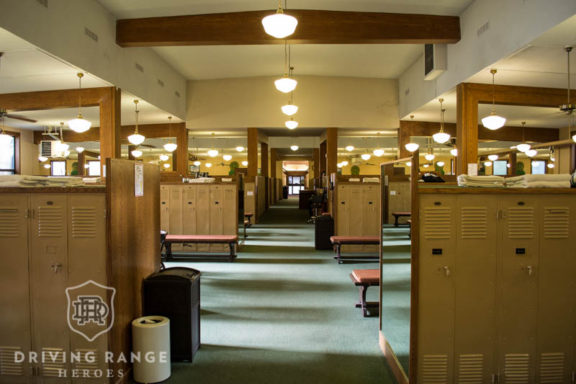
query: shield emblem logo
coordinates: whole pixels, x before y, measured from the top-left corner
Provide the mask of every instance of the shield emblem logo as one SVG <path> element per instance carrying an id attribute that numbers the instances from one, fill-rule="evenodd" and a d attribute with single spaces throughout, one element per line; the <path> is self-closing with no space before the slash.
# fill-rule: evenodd
<path id="1" fill-rule="evenodd" d="M 79 285 L 66 288 L 67 304 L 67 319 L 69 327 L 72 331 L 81 335 L 90 342 L 93 341 L 101 335 L 106 333 L 112 328 L 114 321 L 114 300 L 116 292 L 114 288 L 102 285 L 96 282 L 89 280 Z"/>

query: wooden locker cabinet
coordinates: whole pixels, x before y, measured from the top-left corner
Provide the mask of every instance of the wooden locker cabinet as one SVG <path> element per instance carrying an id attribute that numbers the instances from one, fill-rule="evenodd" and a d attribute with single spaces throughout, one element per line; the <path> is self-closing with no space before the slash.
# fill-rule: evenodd
<path id="1" fill-rule="evenodd" d="M 576 247 L 573 240 L 576 235 L 576 198 L 572 195 L 494 194 L 424 194 L 420 196 L 420 226 L 418 332 L 417 383 L 451 382 L 462 383 L 573 383 L 576 337 L 576 300 L 573 294 L 576 290 Z"/>
<path id="2" fill-rule="evenodd" d="M 106 243 L 101 240 L 106 238 L 106 205 L 104 193 L 20 193 L 16 194 L 2 194 L 0 202 L 0 247 L 10 253 L 0 260 L 0 280 L 3 284 L 2 307 L 9 304 L 10 314 L 0 317 L 1 336 L 0 351 L 1 360 L 0 383 L 85 383 L 86 379 L 59 378 L 59 369 L 86 369 L 92 371 L 96 369 L 107 369 L 102 354 L 108 349 L 108 340 L 105 335 L 90 343 L 70 330 L 66 321 L 67 309 L 66 289 L 92 279 L 106 284 Z M 30 365 L 14 363 L 13 353 L 18 350 L 25 352 L 31 351 L 58 353 L 63 359 Z M 99 356 L 95 363 L 86 362 L 70 363 L 66 357 L 72 352 L 92 351 Z"/>

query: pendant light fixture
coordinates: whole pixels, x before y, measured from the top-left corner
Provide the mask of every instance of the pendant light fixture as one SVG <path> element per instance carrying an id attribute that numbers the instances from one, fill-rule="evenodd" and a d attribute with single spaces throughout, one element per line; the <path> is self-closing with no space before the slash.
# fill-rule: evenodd
<path id="1" fill-rule="evenodd" d="M 134 133 L 127 138 L 130 143 L 134 145 L 138 145 L 142 144 L 145 140 L 145 136 L 139 134 L 138 129 L 138 125 L 139 113 L 138 106 L 139 100 L 135 99 L 134 101 L 135 107 L 135 128 Z"/>
<path id="2" fill-rule="evenodd" d="M 373 150 L 373 155 L 377 157 L 381 157 L 384 155 L 385 151 L 385 150 L 381 148 L 378 148 Z M 376 143 L 378 145 L 380 134 L 380 132 L 377 132 Z"/>
<path id="3" fill-rule="evenodd" d="M 223 155 L 223 160 L 226 161 L 230 161 L 232 158 L 232 156 L 228 154 L 224 154 L 226 155 Z"/>
<path id="4" fill-rule="evenodd" d="M 288 116 L 291 116 L 297 113 L 298 109 L 298 106 L 293 104 L 293 92 L 291 92 L 290 100 L 289 100 L 288 104 L 282 106 L 281 109 L 284 114 Z"/>
<path id="5" fill-rule="evenodd" d="M 524 139 L 524 132 L 526 123 L 524 120 L 522 123 L 522 143 L 517 145 L 516 148 L 519 152 L 521 152 L 525 153 L 531 149 L 531 145 L 526 143 Z"/>
<path id="6" fill-rule="evenodd" d="M 370 160 L 371 156 L 370 154 L 362 154 L 361 156 L 362 160 L 366 161 Z"/>
<path id="7" fill-rule="evenodd" d="M 450 154 L 455 157 L 459 156 L 458 155 L 458 151 L 457 148 L 454 148 L 450 150 Z"/>
<path id="8" fill-rule="evenodd" d="M 298 83 L 293 77 L 293 72 L 294 68 L 291 64 L 291 48 L 285 41 L 285 72 L 283 77 L 274 81 L 274 83 L 277 90 L 284 93 L 289 93 L 293 91 L 296 87 Z"/>
<path id="9" fill-rule="evenodd" d="M 248 167 L 248 161 L 243 161 L 241 162 L 242 166 L 246 167 L 247 165 Z"/>
<path id="10" fill-rule="evenodd" d="M 135 158 L 140 158 L 142 155 L 143 154 L 141 150 L 137 149 L 135 149 L 131 151 L 132 156 Z"/>
<path id="11" fill-rule="evenodd" d="M 68 125 L 70 129 L 77 133 L 81 133 L 85 132 L 89 130 L 91 126 L 91 124 L 88 120 L 84 119 L 81 113 L 81 92 L 82 86 L 81 88 L 82 83 L 81 82 L 84 75 L 83 73 L 79 72 L 77 76 L 79 80 L 79 90 L 78 88 L 79 101 L 78 114 L 76 118 L 68 121 Z"/>
<path id="12" fill-rule="evenodd" d="M 205 167 L 207 168 L 211 168 L 212 167 L 212 163 L 205 163 Z"/>
<path id="13" fill-rule="evenodd" d="M 340 163 L 344 166 L 348 166 L 349 164 L 350 163 L 346 160 L 345 160 Z"/>
<path id="14" fill-rule="evenodd" d="M 405 145 L 405 149 L 410 152 L 414 152 L 419 149 L 419 144 L 411 142 L 406 144 Z"/>
<path id="15" fill-rule="evenodd" d="M 435 156 L 433 153 L 432 141 L 429 137 L 428 140 L 428 151 L 425 155 L 425 159 L 428 161 L 430 161 L 434 160 Z"/>
<path id="16" fill-rule="evenodd" d="M 212 147 L 211 149 L 207 151 L 208 156 L 212 157 L 213 158 L 217 156 L 218 156 L 219 152 L 218 150 L 214 148 L 214 140 L 215 134 L 213 131 L 212 136 Z"/>
<path id="17" fill-rule="evenodd" d="M 160 160 L 165 162 L 165 161 L 169 160 L 169 156 L 165 154 L 161 154 L 159 157 Z"/>
<path id="18" fill-rule="evenodd" d="M 433 153 L 427 153 L 426 155 L 425 153 L 425 158 L 427 161 L 431 161 L 434 160 L 435 156 Z"/>
<path id="19" fill-rule="evenodd" d="M 439 98 L 441 113 L 441 118 L 440 131 L 432 135 L 434 141 L 438 143 L 443 144 L 447 142 L 450 138 L 450 134 L 446 133 L 444 130 L 444 116 L 445 110 L 443 107 L 444 98 Z"/>
<path id="20" fill-rule="evenodd" d="M 568 114 L 568 131 L 570 132 L 573 126 L 574 112 L 576 109 L 576 105 L 571 103 L 571 85 L 570 58 L 570 54 L 573 48 L 573 47 L 569 46 L 565 46 L 565 51 L 567 54 L 567 103 L 560 106 L 560 110 Z M 576 134 L 572 136 L 572 140 L 576 143 Z"/>
<path id="21" fill-rule="evenodd" d="M 531 149 L 525 152 L 525 154 L 529 157 L 531 158 L 536 156 L 537 154 L 538 156 L 538 151 L 535 149 Z"/>
<path id="22" fill-rule="evenodd" d="M 201 165 L 201 161 L 197 160 L 192 163 L 196 166 L 200 166 Z"/>
<path id="23" fill-rule="evenodd" d="M 298 145 L 291 145 L 290 149 L 293 151 L 298 151 L 299 147 Z"/>
<path id="24" fill-rule="evenodd" d="M 355 148 L 353 145 L 349 145 L 344 148 L 349 152 L 353 151 Z"/>
<path id="25" fill-rule="evenodd" d="M 492 75 L 492 94 L 493 98 L 492 103 L 492 109 L 490 114 L 482 119 L 482 123 L 485 128 L 492 130 L 496 130 L 504 126 L 506 122 L 506 118 L 503 117 L 495 113 L 495 82 L 494 78 L 497 71 L 496 69 L 491 69 L 490 72 Z"/>
<path id="26" fill-rule="evenodd" d="M 299 123 L 291 118 L 291 119 L 286 121 L 285 124 L 285 125 L 288 129 L 292 130 L 298 127 Z"/>
<path id="27" fill-rule="evenodd" d="M 270 15 L 266 16 L 262 19 L 262 24 L 266 33 L 269 35 L 279 39 L 281 39 L 291 35 L 294 33 L 298 23 L 298 21 L 295 17 L 285 14 L 281 4 L 281 0 L 279 0 L 278 4 L 278 8 L 275 14 Z"/>
<path id="28" fill-rule="evenodd" d="M 491 154 L 493 155 L 489 155 L 488 158 L 490 161 L 494 161 L 498 160 L 499 156 L 495 154 Z"/>
<path id="29" fill-rule="evenodd" d="M 164 149 L 169 152 L 174 152 L 177 148 L 177 144 L 172 142 L 171 130 L 172 128 L 172 116 L 168 116 L 169 122 L 169 142 L 163 145 Z"/>
<path id="30" fill-rule="evenodd" d="M 237 146 L 236 149 L 237 152 L 242 152 L 246 149 L 242 146 Z"/>
<path id="31" fill-rule="evenodd" d="M 78 146 L 80 147 L 76 147 L 75 149 L 77 153 L 83 153 L 85 149 L 84 147 Z"/>

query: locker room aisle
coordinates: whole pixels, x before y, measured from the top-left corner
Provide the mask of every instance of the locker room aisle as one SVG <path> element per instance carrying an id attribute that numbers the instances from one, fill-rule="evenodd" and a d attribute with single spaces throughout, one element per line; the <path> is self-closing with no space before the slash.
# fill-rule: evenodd
<path id="1" fill-rule="evenodd" d="M 298 200 L 288 199 L 272 207 L 261 222 L 248 230 L 248 240 L 234 263 L 178 262 L 166 266 L 183 265 L 202 270 L 201 285 L 201 339 L 202 345 L 192 364 L 177 363 L 173 367 L 173 375 L 168 383 L 232 383 L 236 384 L 271 383 L 279 384 L 290 383 L 380 383 L 393 383 L 378 345 L 378 318 L 363 318 L 359 309 L 354 308 L 358 293 L 348 276 L 353 268 L 377 268 L 377 263 L 337 265 L 331 251 L 314 251 L 314 225 L 306 224 L 307 212 L 298 210 Z M 378 292 L 375 288 L 371 293 L 372 299 L 377 299 Z"/>

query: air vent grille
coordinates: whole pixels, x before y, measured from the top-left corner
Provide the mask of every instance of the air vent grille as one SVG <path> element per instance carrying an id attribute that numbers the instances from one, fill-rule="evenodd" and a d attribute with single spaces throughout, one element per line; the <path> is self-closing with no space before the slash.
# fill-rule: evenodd
<path id="1" fill-rule="evenodd" d="M 94 32 L 86 27 L 85 28 L 84 32 L 86 36 L 93 40 L 93 41 L 98 42 L 98 35 Z"/>
<path id="2" fill-rule="evenodd" d="M 567 239 L 569 236 L 569 208 L 565 207 L 546 207 L 544 210 L 544 237 L 547 239 Z"/>
<path id="3" fill-rule="evenodd" d="M 530 358 L 529 354 L 506 354 L 505 357 L 505 368 L 504 366 L 505 382 L 507 384 L 528 384 L 530 379 Z"/>
<path id="4" fill-rule="evenodd" d="M 18 226 L 18 216 L 19 210 L 15 208 L 0 207 L 0 238 L 14 238 L 19 236 L 20 232 Z"/>
<path id="5" fill-rule="evenodd" d="M 424 209 L 424 237 L 429 240 L 436 239 L 450 239 L 451 229 L 452 213 L 450 207 L 429 207 Z"/>
<path id="6" fill-rule="evenodd" d="M 562 383 L 564 380 L 564 375 L 565 353 L 542 353 L 540 357 L 540 378 L 539 383 L 544 384 L 549 384 Z"/>
<path id="7" fill-rule="evenodd" d="M 424 355 L 423 359 L 422 372 L 422 383 L 429 384 L 448 384 L 448 359 L 447 355 Z"/>
<path id="8" fill-rule="evenodd" d="M 534 208 L 532 207 L 512 207 L 508 209 L 508 237 L 511 239 L 533 239 L 535 235 Z"/>
<path id="9" fill-rule="evenodd" d="M 458 383 L 465 384 L 483 384 L 483 354 L 463 354 L 459 356 L 458 375 Z"/>
<path id="10" fill-rule="evenodd" d="M 42 364 L 42 375 L 48 377 L 57 377 L 61 376 L 61 372 L 65 371 L 66 369 L 65 351 L 60 348 L 42 348 L 43 363 Z"/>
<path id="11" fill-rule="evenodd" d="M 463 207 L 461 210 L 461 239 L 486 239 L 488 230 L 487 215 L 487 207 Z"/>
<path id="12" fill-rule="evenodd" d="M 86 349 L 75 349 L 74 354 L 80 358 L 74 363 L 74 368 L 82 371 L 83 372 L 88 372 L 88 377 L 96 377 L 96 372 L 99 368 L 99 363 L 98 354 L 96 350 Z"/>
<path id="13" fill-rule="evenodd" d="M 0 375 L 13 376 L 21 376 L 24 374 L 24 370 L 23 363 L 17 363 L 15 357 L 16 352 L 22 352 L 22 348 L 18 347 L 0 346 Z"/>
<path id="14" fill-rule="evenodd" d="M 72 234 L 73 238 L 92 238 L 96 237 L 96 207 L 72 207 Z"/>
<path id="15" fill-rule="evenodd" d="M 38 208 L 38 237 L 63 237 L 64 219 L 63 208 L 59 206 L 44 206 Z"/>

